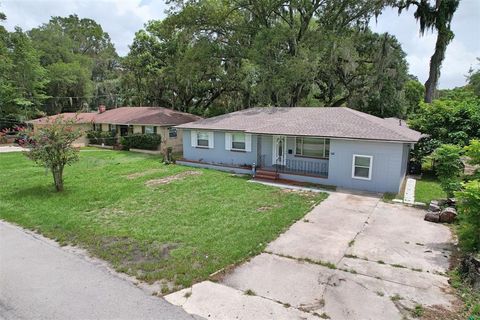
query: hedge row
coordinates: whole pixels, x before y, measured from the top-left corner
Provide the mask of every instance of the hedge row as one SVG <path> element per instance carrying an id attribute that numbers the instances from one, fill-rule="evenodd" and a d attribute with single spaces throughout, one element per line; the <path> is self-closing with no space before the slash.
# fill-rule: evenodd
<path id="1" fill-rule="evenodd" d="M 161 143 L 161 136 L 156 134 L 130 134 L 130 135 L 122 137 L 121 143 L 124 147 L 126 149 L 134 148 L 138 149 L 151 150 L 158 150 Z"/>
<path id="2" fill-rule="evenodd" d="M 90 131 L 86 134 L 90 144 L 94 144 L 101 145 L 102 143 L 108 146 L 112 146 L 116 144 L 117 140 L 115 136 L 115 131 Z"/>

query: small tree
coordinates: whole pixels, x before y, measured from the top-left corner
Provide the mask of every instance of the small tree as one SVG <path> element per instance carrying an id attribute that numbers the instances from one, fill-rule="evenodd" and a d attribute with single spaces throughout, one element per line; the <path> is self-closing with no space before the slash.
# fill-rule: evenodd
<path id="1" fill-rule="evenodd" d="M 460 192 L 456 192 L 456 196 L 458 200 L 459 218 L 460 222 L 459 229 L 459 236 L 460 244 L 466 251 L 473 252 L 480 252 L 480 180 L 474 180 L 465 184 L 463 190 Z"/>
<path id="2" fill-rule="evenodd" d="M 463 170 L 463 164 L 460 158 L 460 154 L 462 150 L 462 148 L 456 145 L 448 144 L 444 144 L 437 148 L 433 154 L 433 158 L 435 162 L 435 167 L 436 173 L 440 181 L 442 188 L 447 194 L 448 197 L 453 197 L 455 191 L 459 190 L 461 185 L 459 179 L 460 174 Z"/>
<path id="3" fill-rule="evenodd" d="M 28 138 L 23 140 L 21 144 L 30 149 L 25 152 L 26 156 L 38 164 L 46 167 L 52 172 L 56 190 L 60 192 L 64 190 L 63 181 L 63 173 L 65 165 L 69 165 L 78 160 L 79 149 L 73 147 L 73 142 L 81 136 L 81 131 L 72 127 L 76 122 L 76 118 L 71 120 L 64 120 L 63 117 L 58 117 L 52 121 L 48 121 L 45 126 L 35 131 L 28 131 Z"/>

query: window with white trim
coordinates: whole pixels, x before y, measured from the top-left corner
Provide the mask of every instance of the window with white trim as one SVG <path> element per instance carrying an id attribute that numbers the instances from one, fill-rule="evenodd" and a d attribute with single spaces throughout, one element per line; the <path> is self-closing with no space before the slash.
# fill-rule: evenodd
<path id="1" fill-rule="evenodd" d="M 209 147 L 209 136 L 208 132 L 197 131 L 197 146 L 200 147 Z"/>
<path id="2" fill-rule="evenodd" d="M 295 155 L 300 156 L 318 158 L 324 158 L 329 159 L 330 139 L 322 138 L 301 137 L 297 137 L 296 142 Z"/>
<path id="3" fill-rule="evenodd" d="M 372 166 L 373 157 L 372 156 L 362 155 L 353 155 L 352 168 L 352 178 L 368 180 L 371 180 Z"/>
<path id="4" fill-rule="evenodd" d="M 246 138 L 244 133 L 232 133 L 232 142 L 231 149 L 234 150 L 245 150 L 246 148 Z"/>

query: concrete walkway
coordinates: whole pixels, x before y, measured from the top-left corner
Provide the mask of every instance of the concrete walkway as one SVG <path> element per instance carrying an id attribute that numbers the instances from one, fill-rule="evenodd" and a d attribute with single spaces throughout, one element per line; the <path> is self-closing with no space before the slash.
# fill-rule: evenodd
<path id="1" fill-rule="evenodd" d="M 28 149 L 19 146 L 9 145 L 4 145 L 0 146 L 0 153 L 15 152 L 25 151 Z"/>
<path id="2" fill-rule="evenodd" d="M 161 298 L 149 295 L 129 282 L 118 277 L 103 266 L 99 266 L 73 253 L 64 250 L 52 241 L 21 229 L 10 224 L 0 221 L 0 319 L 129 319 L 192 319 L 193 317 L 187 314 L 179 308 L 171 305 Z"/>
<path id="3" fill-rule="evenodd" d="M 451 244 L 451 235 L 447 226 L 423 221 L 424 212 L 414 208 L 382 202 L 378 196 L 332 192 L 329 197 L 268 246 L 264 252 L 236 268 L 217 283 L 206 281 L 167 296 L 167 300 L 184 308 L 187 312 L 211 319 L 316 319 L 320 317 L 335 319 L 412 319 L 412 310 L 417 304 L 426 307 L 435 305 L 450 308 L 455 298 L 449 293 L 448 278 L 443 274 L 447 271 Z"/>
<path id="4" fill-rule="evenodd" d="M 415 194 L 416 180 L 412 178 L 408 177 L 406 183 L 404 195 L 404 203 L 409 204 L 414 204 L 415 202 Z"/>

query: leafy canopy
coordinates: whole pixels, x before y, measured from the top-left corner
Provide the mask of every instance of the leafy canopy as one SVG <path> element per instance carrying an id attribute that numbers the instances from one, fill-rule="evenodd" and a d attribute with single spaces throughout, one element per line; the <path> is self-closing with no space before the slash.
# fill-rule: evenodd
<path id="1" fill-rule="evenodd" d="M 457 144 L 461 146 L 467 145 L 470 139 L 476 139 L 480 138 L 480 101 L 480 97 L 476 96 L 469 88 L 459 88 L 442 92 L 440 98 L 429 104 L 421 102 L 417 112 L 409 118 L 409 123 L 410 127 L 421 132 L 429 135 L 431 139 L 437 140 L 442 143 L 453 144 Z"/>
<path id="2" fill-rule="evenodd" d="M 442 188 L 447 194 L 449 197 L 453 196 L 453 192 L 459 190 L 460 184 L 459 177 L 463 170 L 463 164 L 460 157 L 461 152 L 462 148 L 456 145 L 448 144 L 444 144 L 437 148 L 434 152 L 432 156 L 435 162 L 435 167 L 436 173 L 440 181 Z"/>
<path id="3" fill-rule="evenodd" d="M 244 1 L 201 0 L 197 1 L 171 1 L 173 6 L 166 20 L 149 22 L 145 29 L 137 32 L 129 54 L 124 62 L 126 73 L 122 82 L 127 100 L 134 104 L 168 105 L 173 108 L 209 116 L 254 106 L 339 106 L 346 105 L 381 116 L 405 116 L 406 110 L 404 84 L 408 79 L 405 55 L 396 39 L 388 34 L 377 35 L 368 29 L 368 21 L 383 8 L 384 2 L 343 0 L 327 1 Z"/>

